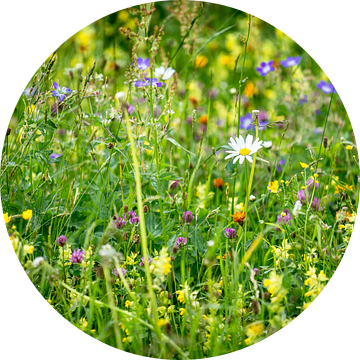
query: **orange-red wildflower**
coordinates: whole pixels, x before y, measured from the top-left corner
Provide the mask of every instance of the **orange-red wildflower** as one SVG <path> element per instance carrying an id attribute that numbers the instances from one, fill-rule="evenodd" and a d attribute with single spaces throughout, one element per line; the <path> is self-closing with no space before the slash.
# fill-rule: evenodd
<path id="1" fill-rule="evenodd" d="M 216 188 L 220 188 L 220 189 L 224 186 L 224 182 L 222 178 L 218 178 L 213 180 L 214 185 Z"/>
<path id="2" fill-rule="evenodd" d="M 233 219 L 233 220 L 235 223 L 239 223 L 242 224 L 245 219 L 246 215 L 246 214 L 245 210 L 244 212 L 240 212 L 236 211 L 234 215 L 231 215 Z"/>

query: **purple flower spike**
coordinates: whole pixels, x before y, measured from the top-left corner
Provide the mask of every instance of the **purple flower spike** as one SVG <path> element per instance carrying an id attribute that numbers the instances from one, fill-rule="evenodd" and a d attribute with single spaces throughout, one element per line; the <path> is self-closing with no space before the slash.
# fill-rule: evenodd
<path id="1" fill-rule="evenodd" d="M 127 221 L 125 217 L 125 213 L 123 216 L 113 220 L 113 224 L 117 229 L 121 229 L 126 226 Z"/>
<path id="2" fill-rule="evenodd" d="M 273 60 L 272 60 L 267 63 L 265 62 L 261 62 L 260 67 L 258 67 L 255 69 L 259 72 L 261 76 L 265 76 L 270 72 L 271 72 L 275 70 L 273 66 Z"/>
<path id="3" fill-rule="evenodd" d="M 53 153 L 50 155 L 50 159 L 54 159 L 58 158 L 62 156 L 61 154 L 57 154 Z"/>
<path id="4" fill-rule="evenodd" d="M 129 115 L 132 115 L 135 109 L 133 105 L 129 104 L 127 108 L 127 111 Z"/>
<path id="5" fill-rule="evenodd" d="M 282 224 L 280 223 L 285 223 L 289 225 L 292 220 L 293 220 L 290 213 L 288 209 L 286 209 L 282 212 L 286 214 L 283 218 L 280 213 L 280 215 L 277 215 L 277 223 Z M 275 228 L 276 232 L 277 231 L 281 230 L 279 228 Z"/>
<path id="6" fill-rule="evenodd" d="M 61 247 L 62 247 L 66 244 L 67 240 L 66 236 L 62 235 L 58 237 L 56 241 L 57 244 Z"/>
<path id="7" fill-rule="evenodd" d="M 298 65 L 301 59 L 301 56 L 296 56 L 298 57 L 289 57 L 285 60 L 281 60 L 280 63 L 285 68 L 293 66 Z"/>
<path id="8" fill-rule="evenodd" d="M 231 239 L 235 239 L 236 237 L 236 230 L 232 228 L 226 228 L 224 234 L 226 238 Z"/>
<path id="9" fill-rule="evenodd" d="M 187 225 L 191 224 L 191 223 L 193 219 L 193 215 L 191 211 L 187 211 L 186 213 L 184 212 L 182 217 L 183 217 L 184 220 Z"/>
<path id="10" fill-rule="evenodd" d="M 137 62 L 138 68 L 141 70 L 145 70 L 149 68 L 150 66 L 150 60 L 149 58 L 143 59 L 140 57 L 138 57 Z"/>
<path id="11" fill-rule="evenodd" d="M 331 83 L 327 84 L 326 82 L 322 80 L 317 84 L 317 88 L 318 88 L 324 92 L 322 93 L 328 94 L 334 92 L 332 93 L 336 93 L 336 91 L 334 87 Z"/>
<path id="12" fill-rule="evenodd" d="M 85 251 L 78 248 L 77 249 L 73 251 L 72 255 L 69 261 L 74 264 L 80 264 L 83 260 L 85 255 Z"/>
<path id="13" fill-rule="evenodd" d="M 322 212 L 323 208 L 324 207 L 320 207 L 320 203 L 319 199 L 318 199 L 315 197 L 312 202 L 311 205 L 312 209 L 316 211 L 321 210 Z"/>
<path id="14" fill-rule="evenodd" d="M 51 91 L 52 95 L 55 97 L 59 97 L 59 98 L 61 102 L 64 101 L 66 95 L 70 94 L 73 91 L 65 87 L 60 88 L 60 86 L 55 82 L 53 82 L 53 86 L 55 90 Z"/>
<path id="15" fill-rule="evenodd" d="M 117 268 L 115 268 L 112 273 L 117 277 L 120 278 L 120 276 Z M 124 277 L 126 276 L 127 272 L 128 271 L 124 268 L 121 268 L 121 271 Z"/>
<path id="16" fill-rule="evenodd" d="M 130 220 L 129 218 L 129 223 L 132 225 L 140 223 L 139 222 L 139 217 L 137 216 L 133 216 Z"/>
<path id="17" fill-rule="evenodd" d="M 181 248 L 187 244 L 187 238 L 182 237 L 178 237 L 176 241 L 176 246 L 179 248 Z"/>
<path id="18" fill-rule="evenodd" d="M 144 267 L 144 257 L 142 257 L 140 262 L 139 265 L 140 267 Z M 148 262 L 149 264 L 152 263 L 153 260 L 152 257 L 149 256 L 148 258 Z"/>
<path id="19" fill-rule="evenodd" d="M 304 190 L 300 190 L 299 192 L 298 190 L 298 194 L 297 198 L 303 202 L 307 201 L 306 200 L 305 192 Z"/>

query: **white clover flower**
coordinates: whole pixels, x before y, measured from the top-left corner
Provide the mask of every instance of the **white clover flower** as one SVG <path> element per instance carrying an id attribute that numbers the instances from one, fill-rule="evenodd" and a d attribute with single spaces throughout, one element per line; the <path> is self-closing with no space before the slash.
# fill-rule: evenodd
<path id="1" fill-rule="evenodd" d="M 155 68 L 154 74 L 156 78 L 160 78 L 162 80 L 167 80 L 171 78 L 176 71 L 170 67 L 166 68 L 166 70 L 164 66 L 159 66 L 161 67 Z"/>
<path id="2" fill-rule="evenodd" d="M 116 99 L 117 99 L 121 102 L 124 102 L 126 98 L 126 96 L 125 92 L 121 91 L 119 93 L 118 91 L 115 95 Z"/>
<path id="3" fill-rule="evenodd" d="M 248 134 L 245 141 L 241 135 L 235 139 L 231 138 L 229 145 L 233 150 L 226 151 L 229 155 L 225 157 L 225 160 L 233 158 L 233 165 L 238 159 L 240 164 L 244 163 L 245 157 L 251 164 L 253 161 L 251 155 L 255 153 L 262 148 L 262 141 L 257 138 L 253 143 L 253 135 Z"/>
<path id="4" fill-rule="evenodd" d="M 250 195 L 249 200 L 252 202 L 256 200 L 256 197 L 254 195 Z"/>
<path id="5" fill-rule="evenodd" d="M 294 216 L 296 217 L 301 209 L 302 207 L 302 202 L 299 200 L 297 200 L 294 206 L 293 212 L 292 210 Z"/>
<path id="6" fill-rule="evenodd" d="M 36 268 L 44 261 L 46 260 L 42 257 L 36 257 L 33 262 L 32 264 L 34 268 Z"/>

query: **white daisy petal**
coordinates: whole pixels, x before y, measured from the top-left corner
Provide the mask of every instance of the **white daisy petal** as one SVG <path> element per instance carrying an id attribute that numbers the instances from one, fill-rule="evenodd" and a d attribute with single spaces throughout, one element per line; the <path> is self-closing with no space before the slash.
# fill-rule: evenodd
<path id="1" fill-rule="evenodd" d="M 253 139 L 253 135 L 249 134 L 248 134 L 246 138 L 245 147 L 248 149 L 250 149 L 252 144 Z"/>
<path id="2" fill-rule="evenodd" d="M 233 138 L 230 138 L 230 143 L 228 145 L 232 147 L 235 151 L 239 151 L 238 148 L 238 146 L 236 142 Z"/>
<path id="3" fill-rule="evenodd" d="M 250 163 L 253 163 L 253 158 L 252 160 L 251 156 L 247 155 L 246 158 Z"/>
<path id="4" fill-rule="evenodd" d="M 242 164 L 244 162 L 245 158 L 245 156 L 240 156 L 240 158 L 239 163 Z"/>
<path id="5" fill-rule="evenodd" d="M 234 165 L 236 161 L 240 158 L 242 157 L 239 155 L 235 157 L 233 161 L 233 163 Z"/>
<path id="6" fill-rule="evenodd" d="M 239 135 L 238 139 L 237 137 L 236 140 L 240 151 L 241 148 L 244 148 L 245 144 L 244 139 L 242 136 L 243 135 Z"/>
<path id="7" fill-rule="evenodd" d="M 237 154 L 233 154 L 235 153 L 231 154 L 225 157 L 224 160 L 225 160 L 235 157 L 233 156 L 237 156 Z"/>

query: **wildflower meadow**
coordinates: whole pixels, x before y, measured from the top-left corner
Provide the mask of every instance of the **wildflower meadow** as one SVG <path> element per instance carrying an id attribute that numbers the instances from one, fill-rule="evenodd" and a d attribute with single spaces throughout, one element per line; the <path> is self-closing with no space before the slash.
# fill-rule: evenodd
<path id="1" fill-rule="evenodd" d="M 350 240 L 355 221 L 359 195 L 359 160 L 353 130 L 339 94 L 316 62 L 297 44 L 276 28 L 251 15 L 232 8 L 204 2 L 177 0 L 146 4 L 118 11 L 87 26 L 54 50 L 34 74 L 21 94 L 6 132 L 1 165 L 1 197 L 4 219 L 12 245 L 21 265 L 32 283 L 52 307 L 72 324 L 95 339 L 132 354 L 165 359 L 192 359 L 218 356 L 248 347 L 274 334 L 302 313 L 320 294 L 338 267 Z"/>

